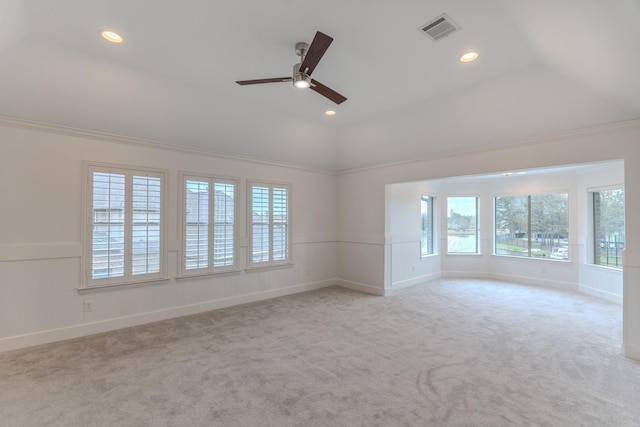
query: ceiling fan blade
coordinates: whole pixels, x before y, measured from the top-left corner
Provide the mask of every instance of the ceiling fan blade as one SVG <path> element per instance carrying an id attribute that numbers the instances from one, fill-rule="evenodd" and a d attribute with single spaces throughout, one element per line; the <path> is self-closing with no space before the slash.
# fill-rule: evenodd
<path id="1" fill-rule="evenodd" d="M 333 38 L 319 31 L 317 31 L 306 55 L 299 70 L 310 76 L 313 71 L 332 42 Z"/>
<path id="2" fill-rule="evenodd" d="M 347 98 L 333 90 L 313 79 L 311 79 L 311 84 L 310 88 L 316 92 L 324 96 L 337 104 L 341 104 L 343 102 L 347 100 Z"/>
<path id="3" fill-rule="evenodd" d="M 293 77 L 281 77 L 277 78 L 260 79 L 252 80 L 246 80 L 236 81 L 237 84 L 242 85 L 262 84 L 265 83 L 274 83 L 291 81 Z"/>

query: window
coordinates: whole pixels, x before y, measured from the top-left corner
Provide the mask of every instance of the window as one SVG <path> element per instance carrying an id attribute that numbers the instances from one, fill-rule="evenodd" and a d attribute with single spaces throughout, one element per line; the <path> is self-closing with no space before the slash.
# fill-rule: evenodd
<path id="1" fill-rule="evenodd" d="M 592 204 L 593 232 L 594 264 L 618 268 L 622 268 L 622 252 L 625 246 L 625 218 L 624 214 L 625 202 L 624 189 L 620 188 L 591 192 Z"/>
<path id="2" fill-rule="evenodd" d="M 181 275 L 189 275 L 213 273 L 237 270 L 237 234 L 236 230 L 237 192 L 237 185 L 235 180 L 182 174 L 182 244 Z"/>
<path id="3" fill-rule="evenodd" d="M 88 164 L 86 185 L 87 203 L 85 250 L 84 276 L 83 287 L 114 285 L 161 279 L 165 278 L 166 257 L 164 247 L 164 201 L 163 192 L 166 172 L 154 170 L 136 170 L 125 167 L 115 167 L 96 164 Z"/>
<path id="4" fill-rule="evenodd" d="M 565 260 L 569 260 L 568 231 L 568 194 L 564 193 L 532 195 L 522 196 L 504 196 L 495 198 L 495 255 L 501 255 L 547 258 Z"/>
<path id="5" fill-rule="evenodd" d="M 421 226 L 422 230 L 421 239 L 421 256 L 426 256 L 434 254 L 434 230 L 433 205 L 434 197 L 422 195 L 421 198 Z"/>
<path id="6" fill-rule="evenodd" d="M 250 230 L 250 258 L 249 263 L 250 267 L 265 267 L 289 264 L 290 260 L 291 234 L 290 223 L 290 195 L 291 191 L 288 185 L 269 184 L 265 183 L 249 182 Z"/>
<path id="7" fill-rule="evenodd" d="M 475 254 L 479 253 L 478 238 L 478 227 L 477 223 L 478 213 L 478 197 L 457 197 L 448 197 L 447 202 L 447 235 L 448 253 L 468 253 Z"/>

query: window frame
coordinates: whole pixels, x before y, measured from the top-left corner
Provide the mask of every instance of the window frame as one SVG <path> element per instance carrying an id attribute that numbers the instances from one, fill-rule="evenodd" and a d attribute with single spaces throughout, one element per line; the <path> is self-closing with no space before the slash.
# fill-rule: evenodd
<path id="1" fill-rule="evenodd" d="M 168 260 L 167 239 L 168 222 L 167 207 L 168 180 L 169 172 L 165 169 L 153 168 L 88 161 L 84 161 L 82 171 L 83 176 L 82 203 L 82 253 L 80 290 L 105 288 L 163 281 L 168 278 L 167 258 Z M 124 175 L 123 241 L 124 251 L 124 271 L 122 276 L 102 278 L 93 278 L 93 259 L 94 207 L 93 203 L 94 189 L 94 173 L 120 174 Z M 141 176 L 158 178 L 160 182 L 160 188 L 159 192 L 160 202 L 158 223 L 159 243 L 158 272 L 134 274 L 133 270 L 134 246 L 133 237 L 135 221 L 135 208 L 133 202 L 133 178 Z"/>
<path id="2" fill-rule="evenodd" d="M 437 255 L 436 235 L 435 206 L 435 202 L 436 196 L 429 194 L 422 194 L 420 200 L 420 222 L 421 226 L 420 231 L 421 231 L 420 240 L 420 254 L 421 258 L 424 258 Z M 429 221 L 430 230 L 427 230 L 428 234 L 427 243 L 427 252 L 424 251 L 425 230 L 423 204 L 425 201 L 428 207 L 427 217 Z"/>
<path id="3" fill-rule="evenodd" d="M 588 264 L 594 267 L 606 269 L 610 269 L 622 272 L 624 268 L 622 260 L 618 266 L 610 264 L 604 264 L 596 262 L 597 256 L 597 246 L 601 243 L 597 243 L 598 233 L 596 229 L 597 225 L 596 220 L 596 208 L 595 195 L 602 192 L 614 190 L 620 190 L 625 191 L 624 183 L 612 185 L 592 188 L 587 188 L 588 221 L 589 221 L 588 249 L 589 257 Z M 623 246 L 619 248 L 621 252 L 624 251 L 624 245 L 626 241 L 626 218 L 624 218 L 625 224 L 624 229 Z M 623 216 L 625 213 L 624 208 L 623 210 Z M 624 202 L 626 203 L 626 194 Z"/>
<path id="4" fill-rule="evenodd" d="M 253 270 L 278 267 L 287 267 L 293 265 L 292 224 L 292 208 L 293 192 L 292 185 L 287 183 L 253 179 L 247 180 L 247 222 L 248 249 L 247 256 L 247 270 Z M 269 259 L 266 261 L 254 262 L 254 247 L 253 192 L 254 187 L 265 187 L 269 189 L 269 218 L 268 222 L 269 238 Z M 287 228 L 286 244 L 287 246 L 287 259 L 277 260 L 273 259 L 274 248 L 273 231 L 274 227 L 273 212 L 273 189 L 286 189 L 287 193 L 287 208 L 286 212 L 287 220 L 286 224 Z"/>
<path id="5" fill-rule="evenodd" d="M 480 220 L 480 197 L 477 195 L 448 195 L 447 198 L 447 210 L 446 214 L 447 222 L 447 255 L 481 255 L 480 246 L 480 226 L 479 228 Z M 454 252 L 449 249 L 449 215 L 450 211 L 449 204 L 449 199 L 453 198 L 475 199 L 475 251 L 471 252 Z"/>
<path id="6" fill-rule="evenodd" d="M 180 243 L 179 256 L 179 278 L 229 273 L 240 271 L 239 256 L 239 235 L 238 230 L 239 214 L 239 179 L 234 177 L 226 177 L 209 174 L 181 171 L 179 175 L 179 239 Z M 207 182 L 209 190 L 207 209 L 207 267 L 189 269 L 186 265 L 187 245 L 187 218 L 186 214 L 187 204 L 187 193 L 186 184 L 188 180 Z M 215 266 L 215 216 L 215 184 L 233 185 L 234 190 L 233 207 L 233 265 Z M 213 198 L 211 191 L 212 187 L 214 189 Z"/>
<path id="7" fill-rule="evenodd" d="M 531 241 L 532 229 L 532 197 L 559 195 L 566 195 L 567 219 L 567 246 L 570 247 L 569 234 L 571 228 L 570 199 L 570 191 L 566 190 L 547 190 L 540 192 L 534 192 L 511 194 L 497 194 L 493 196 L 493 251 L 492 255 L 502 257 L 509 257 L 521 259 L 529 259 L 547 261 L 552 261 L 570 263 L 572 260 L 572 252 L 569 248 L 566 259 L 553 258 L 552 256 L 534 256 L 532 253 L 532 245 Z M 527 217 L 526 223 L 527 227 L 527 256 L 497 253 L 497 199 L 502 197 L 522 197 L 527 199 L 526 213 Z"/>

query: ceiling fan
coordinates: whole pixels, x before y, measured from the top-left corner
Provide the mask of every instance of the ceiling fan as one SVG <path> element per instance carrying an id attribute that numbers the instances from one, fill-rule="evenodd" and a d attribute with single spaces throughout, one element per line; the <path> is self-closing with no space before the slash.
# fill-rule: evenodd
<path id="1" fill-rule="evenodd" d="M 344 102 L 347 98 L 310 77 L 315 68 L 333 40 L 333 38 L 319 31 L 317 31 L 311 45 L 304 42 L 298 42 L 295 46 L 295 52 L 301 58 L 299 63 L 296 63 L 293 67 L 293 76 L 262 79 L 235 81 L 240 85 L 247 85 L 269 83 L 287 82 L 291 81 L 295 87 L 302 88 L 309 88 L 331 100 L 337 104 Z"/>

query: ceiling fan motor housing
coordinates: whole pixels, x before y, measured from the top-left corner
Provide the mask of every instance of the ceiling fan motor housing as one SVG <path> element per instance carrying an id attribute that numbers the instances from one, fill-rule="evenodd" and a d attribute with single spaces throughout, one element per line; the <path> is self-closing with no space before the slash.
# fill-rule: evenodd
<path id="1" fill-rule="evenodd" d="M 298 64 L 294 64 L 293 69 L 292 81 L 294 86 L 297 88 L 307 88 L 311 86 L 310 76 L 305 73 L 300 71 L 301 63 L 296 63 Z"/>

